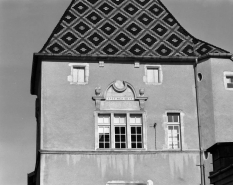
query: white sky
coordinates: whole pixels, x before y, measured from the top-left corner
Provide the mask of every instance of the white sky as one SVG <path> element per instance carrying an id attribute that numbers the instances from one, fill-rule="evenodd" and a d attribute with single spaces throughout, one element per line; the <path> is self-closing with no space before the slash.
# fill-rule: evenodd
<path id="1" fill-rule="evenodd" d="M 30 81 L 33 53 L 39 51 L 45 43 L 71 1 L 72 0 L 0 0 L 0 185 L 27 185 L 27 173 L 33 172 L 35 165 L 35 151 L 36 121 L 34 115 L 34 108 L 35 96 L 30 95 Z M 181 24 L 182 26 L 194 36 L 200 39 L 227 50 L 233 52 L 233 0 L 161 0 Z"/>

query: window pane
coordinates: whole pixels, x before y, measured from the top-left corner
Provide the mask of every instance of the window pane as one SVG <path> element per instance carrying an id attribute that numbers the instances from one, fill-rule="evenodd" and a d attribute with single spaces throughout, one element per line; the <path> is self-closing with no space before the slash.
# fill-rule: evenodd
<path id="1" fill-rule="evenodd" d="M 135 118 L 134 117 L 130 117 L 130 123 L 135 123 Z"/>
<path id="2" fill-rule="evenodd" d="M 147 82 L 150 83 L 158 83 L 159 81 L 159 76 L 158 69 L 156 68 L 147 68 Z"/>
<path id="3" fill-rule="evenodd" d="M 120 117 L 120 123 L 125 123 L 125 117 Z"/>
<path id="4" fill-rule="evenodd" d="M 85 69 L 83 68 L 78 68 L 78 82 L 85 82 Z"/>
<path id="5" fill-rule="evenodd" d="M 172 120 L 173 117 L 170 115 L 168 115 L 168 122 L 173 122 L 173 118 Z"/>
<path id="6" fill-rule="evenodd" d="M 158 69 L 155 69 L 153 70 L 154 74 L 154 82 L 157 83 L 159 82 L 159 76 Z"/>
<path id="7" fill-rule="evenodd" d="M 121 134 L 125 134 L 125 127 L 121 127 Z"/>
<path id="8" fill-rule="evenodd" d="M 136 132 L 136 127 L 131 127 L 131 134 L 135 134 Z"/>
<path id="9" fill-rule="evenodd" d="M 121 148 L 126 148 L 126 144 L 125 143 L 121 143 Z"/>
<path id="10" fill-rule="evenodd" d="M 105 148 L 110 148 L 110 144 L 109 143 L 105 143 Z"/>
<path id="11" fill-rule="evenodd" d="M 141 127 L 137 127 L 137 134 L 141 134 L 142 132 L 141 131 Z"/>
<path id="12" fill-rule="evenodd" d="M 136 123 L 140 124 L 141 122 L 141 117 L 136 117 Z"/>
<path id="13" fill-rule="evenodd" d="M 115 127 L 115 134 L 120 134 L 120 128 L 119 127 Z"/>
<path id="14" fill-rule="evenodd" d="M 142 143 L 137 143 L 137 148 L 142 148 Z"/>
<path id="15" fill-rule="evenodd" d="M 132 143 L 131 146 L 131 148 L 136 148 L 137 144 L 136 146 L 136 143 Z"/>
<path id="16" fill-rule="evenodd" d="M 104 119 L 103 122 L 106 123 L 110 123 L 110 118 L 106 116 L 107 117 L 102 118 Z"/>
<path id="17" fill-rule="evenodd" d="M 131 135 L 131 142 L 136 142 L 136 135 Z"/>
<path id="18" fill-rule="evenodd" d="M 104 135 L 103 134 L 99 134 L 99 142 L 104 142 Z"/>
<path id="19" fill-rule="evenodd" d="M 179 120 L 178 115 L 175 115 L 173 116 L 174 120 L 173 118 L 174 122 L 179 122 Z"/>
<path id="20" fill-rule="evenodd" d="M 98 117 L 98 123 L 103 123 L 103 117 Z"/>
<path id="21" fill-rule="evenodd" d="M 148 68 L 147 71 L 147 82 L 149 83 L 153 83 L 154 81 L 154 76 L 153 69 Z"/>
<path id="22" fill-rule="evenodd" d="M 120 142 L 120 135 L 115 135 L 115 142 Z"/>
<path id="23" fill-rule="evenodd" d="M 137 141 L 140 142 L 142 141 L 141 135 L 137 135 Z"/>
<path id="24" fill-rule="evenodd" d="M 115 143 L 115 148 L 120 148 L 120 143 Z"/>
<path id="25" fill-rule="evenodd" d="M 104 143 L 99 143 L 99 148 L 104 148 Z"/>
<path id="26" fill-rule="evenodd" d="M 78 69 L 77 68 L 73 68 L 73 82 L 78 82 Z"/>
<path id="27" fill-rule="evenodd" d="M 105 135 L 105 142 L 109 142 L 110 140 L 109 135 Z"/>
<path id="28" fill-rule="evenodd" d="M 125 135 L 121 135 L 121 141 L 124 142 L 126 141 Z"/>
<path id="29" fill-rule="evenodd" d="M 104 133 L 110 133 L 110 128 L 108 127 L 104 127 Z"/>
<path id="30" fill-rule="evenodd" d="M 119 118 L 120 117 L 114 117 L 114 123 L 120 123 Z"/>

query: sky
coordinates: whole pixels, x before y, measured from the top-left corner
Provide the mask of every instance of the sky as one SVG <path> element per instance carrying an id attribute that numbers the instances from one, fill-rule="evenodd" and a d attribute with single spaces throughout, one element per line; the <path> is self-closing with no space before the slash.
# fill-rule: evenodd
<path id="1" fill-rule="evenodd" d="M 36 96 L 30 94 L 30 83 L 33 53 L 38 52 L 43 46 L 47 40 L 66 9 L 72 0 L 0 0 L 0 185 L 27 185 L 27 174 L 33 171 L 35 167 L 36 158 L 36 129 L 35 108 L 35 100 Z M 233 0 L 161 0 L 185 29 L 190 33 L 197 38 L 229 51 L 233 54 Z"/>

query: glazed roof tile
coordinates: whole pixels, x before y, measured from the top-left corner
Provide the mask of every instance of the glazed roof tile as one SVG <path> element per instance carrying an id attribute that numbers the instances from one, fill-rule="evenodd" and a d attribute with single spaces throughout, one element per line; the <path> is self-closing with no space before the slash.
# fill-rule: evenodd
<path id="1" fill-rule="evenodd" d="M 73 0 L 67 9 L 46 43 L 39 53 L 59 55 L 73 55 L 77 56 L 81 55 L 96 56 L 102 55 L 111 56 L 137 57 L 148 56 L 154 57 L 165 56 L 171 57 L 194 56 L 202 56 L 211 53 L 230 53 L 222 49 L 200 40 L 194 37 L 184 29 L 167 9 L 160 0 Z"/>

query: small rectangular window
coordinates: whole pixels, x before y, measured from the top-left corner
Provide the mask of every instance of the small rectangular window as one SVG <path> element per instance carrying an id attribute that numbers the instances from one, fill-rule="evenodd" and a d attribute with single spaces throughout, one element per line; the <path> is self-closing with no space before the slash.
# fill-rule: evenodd
<path id="1" fill-rule="evenodd" d="M 150 83 L 158 83 L 159 81 L 159 76 L 158 69 L 156 68 L 148 68 L 147 71 L 147 82 Z"/>
<path id="2" fill-rule="evenodd" d="M 233 88 L 233 76 L 226 76 L 227 89 L 228 88 Z"/>
<path id="3" fill-rule="evenodd" d="M 74 67 L 73 70 L 73 82 L 78 82 L 76 83 L 80 82 L 78 83 L 84 83 L 85 81 L 85 67 Z"/>
<path id="4" fill-rule="evenodd" d="M 71 68 L 71 73 L 68 77 L 68 82 L 69 80 L 70 84 L 73 84 L 84 85 L 88 83 L 89 73 L 89 64 L 85 63 L 70 63 L 69 65 Z"/>
<path id="5" fill-rule="evenodd" d="M 157 65 L 145 65 L 145 71 L 144 82 L 149 85 L 150 84 L 154 85 L 158 85 L 162 83 L 162 73 L 161 66 Z"/>
<path id="6" fill-rule="evenodd" d="M 167 114 L 168 120 L 168 122 L 177 123 L 181 122 L 179 121 L 180 119 L 180 114 L 178 113 L 169 113 Z"/>

